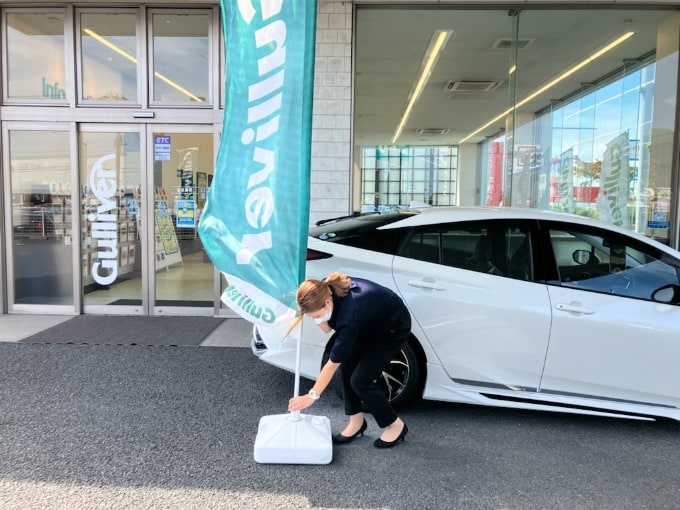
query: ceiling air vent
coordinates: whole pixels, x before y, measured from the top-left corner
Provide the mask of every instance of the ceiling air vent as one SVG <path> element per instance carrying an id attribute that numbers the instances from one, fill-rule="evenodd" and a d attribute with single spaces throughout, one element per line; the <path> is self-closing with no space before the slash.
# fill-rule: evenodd
<path id="1" fill-rule="evenodd" d="M 496 40 L 492 46 L 493 49 L 499 49 L 503 50 L 512 48 L 512 38 L 501 38 Z M 518 38 L 517 41 L 517 48 L 521 50 L 525 49 L 533 43 L 536 39 L 528 38 Z"/>
<path id="2" fill-rule="evenodd" d="M 496 89 L 503 82 L 499 81 L 472 81 L 463 80 L 459 81 L 448 81 L 444 89 L 451 92 L 490 92 Z"/>
<path id="3" fill-rule="evenodd" d="M 447 128 L 421 128 L 414 131 L 421 136 L 439 136 L 447 134 L 450 130 Z"/>

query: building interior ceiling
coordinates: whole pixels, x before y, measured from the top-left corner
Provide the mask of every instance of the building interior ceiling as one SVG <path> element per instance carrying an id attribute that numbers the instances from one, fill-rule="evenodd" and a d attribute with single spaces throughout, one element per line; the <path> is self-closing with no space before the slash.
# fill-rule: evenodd
<path id="1" fill-rule="evenodd" d="M 663 23 L 680 24 L 680 10 L 583 9 L 541 9 L 514 11 L 503 9 L 408 8 L 366 6 L 358 5 L 356 11 L 354 78 L 354 137 L 356 145 L 455 145 L 463 141 L 478 142 L 508 127 L 503 118 L 490 122 L 508 110 L 512 98 L 519 102 L 553 81 L 627 32 L 634 32 L 631 37 L 553 85 L 514 111 L 518 119 L 524 119 L 562 99 L 589 87 L 614 71 L 654 53 Z M 452 32 L 407 120 L 398 138 L 394 140 L 395 133 L 420 70 L 429 41 L 436 30 L 448 30 Z M 63 28 L 59 17 L 19 16 L 13 21 L 23 33 L 59 33 Z M 129 35 L 128 21 L 117 23 L 115 16 L 106 20 L 109 25 L 105 35 L 113 40 L 116 35 Z M 512 39 L 515 25 L 521 46 L 517 51 L 515 78 L 511 80 L 512 50 L 506 46 Z M 180 31 L 175 27 L 170 31 L 175 35 L 202 34 L 202 30 L 186 24 Z M 481 90 L 469 90 L 469 84 L 480 85 Z M 484 83 L 491 83 L 490 90 L 484 90 Z"/>
<path id="2" fill-rule="evenodd" d="M 518 121 L 592 85 L 614 71 L 637 61 L 655 50 L 661 26 L 673 15 L 676 28 L 680 14 L 662 10 L 526 10 L 519 12 L 517 38 L 525 47 L 517 50 L 515 81 L 510 79 L 512 49 L 498 49 L 493 47 L 513 39 L 514 16 L 507 10 L 422 9 L 416 10 L 358 7 L 356 22 L 354 136 L 356 145 L 437 145 L 456 144 L 509 109 L 512 83 L 515 83 L 515 101 L 520 102 L 578 65 L 582 66 L 515 110 Z M 398 139 L 393 140 L 433 31 L 453 30 Z M 505 121 L 500 118 L 466 140 L 476 143 L 506 128 Z M 587 64 L 583 62 L 626 32 L 631 32 L 631 37 Z M 465 91 L 467 82 L 494 82 L 499 84 L 487 91 Z"/>

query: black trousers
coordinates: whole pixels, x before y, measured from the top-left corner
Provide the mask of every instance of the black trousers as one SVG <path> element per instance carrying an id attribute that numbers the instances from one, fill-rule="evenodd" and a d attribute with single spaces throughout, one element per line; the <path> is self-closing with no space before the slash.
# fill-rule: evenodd
<path id="1" fill-rule="evenodd" d="M 377 384 L 376 379 L 409 338 L 411 322 L 409 312 L 405 308 L 404 311 L 389 329 L 385 337 L 378 339 L 359 339 L 348 359 L 340 365 L 345 411 L 346 415 L 353 415 L 365 410 L 373 415 L 379 427 L 383 428 L 391 424 L 397 419 L 397 415 L 390 404 L 386 395 Z"/>

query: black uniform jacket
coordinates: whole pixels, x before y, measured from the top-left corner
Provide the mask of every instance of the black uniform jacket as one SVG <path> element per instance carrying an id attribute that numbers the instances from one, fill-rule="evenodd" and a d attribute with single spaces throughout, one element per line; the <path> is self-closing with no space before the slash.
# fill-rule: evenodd
<path id="1" fill-rule="evenodd" d="M 330 352 L 330 360 L 336 363 L 341 363 L 346 360 L 355 348 L 365 350 L 378 346 L 382 343 L 389 340 L 389 333 L 394 324 L 408 312 L 401 298 L 391 290 L 371 281 L 359 278 L 351 278 L 351 287 L 346 297 L 333 296 L 333 313 L 327 324 L 336 331 L 336 340 Z"/>

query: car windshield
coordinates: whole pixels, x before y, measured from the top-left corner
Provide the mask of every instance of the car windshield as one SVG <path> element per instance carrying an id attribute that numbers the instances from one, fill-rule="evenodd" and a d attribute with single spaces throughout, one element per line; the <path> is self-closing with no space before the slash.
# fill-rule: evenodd
<path id="1" fill-rule="evenodd" d="M 354 237 L 367 232 L 374 231 L 380 227 L 396 222 L 418 213 L 414 211 L 401 211 L 401 212 L 377 213 L 373 213 L 357 215 L 322 221 L 321 224 L 310 228 L 309 235 L 322 240 L 336 242 L 349 238 Z"/>

